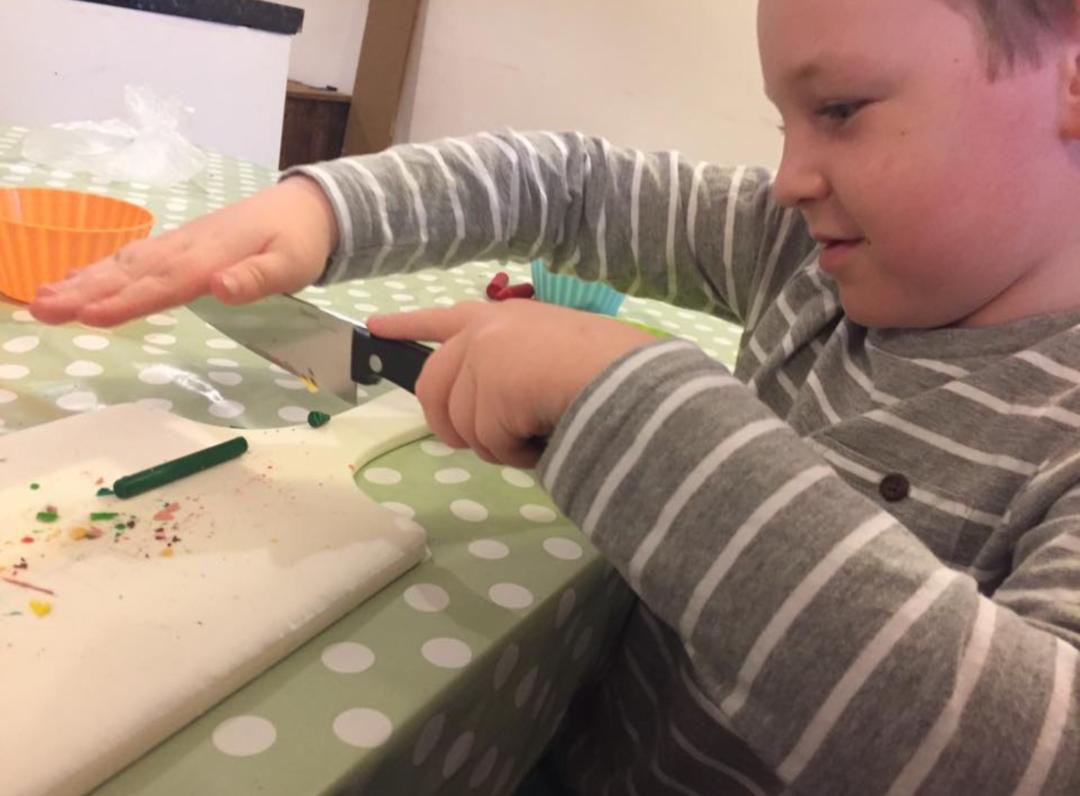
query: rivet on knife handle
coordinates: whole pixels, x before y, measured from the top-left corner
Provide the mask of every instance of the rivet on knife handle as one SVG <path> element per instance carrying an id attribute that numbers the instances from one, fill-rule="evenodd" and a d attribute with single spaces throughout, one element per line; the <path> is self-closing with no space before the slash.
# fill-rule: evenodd
<path id="1" fill-rule="evenodd" d="M 431 347 L 412 341 L 392 340 L 375 336 L 365 329 L 358 327 L 354 330 L 351 357 L 351 378 L 359 384 L 373 384 L 383 377 L 414 394 L 416 382 L 427 359 L 433 351 Z"/>

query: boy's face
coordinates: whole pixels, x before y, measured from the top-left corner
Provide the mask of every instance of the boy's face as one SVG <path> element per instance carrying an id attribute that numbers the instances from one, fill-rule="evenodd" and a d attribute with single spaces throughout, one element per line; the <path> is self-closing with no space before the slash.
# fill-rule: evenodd
<path id="1" fill-rule="evenodd" d="M 974 21 L 936 0 L 760 0 L 759 39 L 766 90 L 785 122 L 785 146 L 774 192 L 780 202 L 800 208 L 814 237 L 824 244 L 821 267 L 835 279 L 847 314 L 867 326 L 932 327 L 953 324 L 986 325 L 1063 307 L 1046 300 L 1061 287 L 1075 291 L 1067 306 L 1080 306 L 1080 240 L 1075 219 L 1080 155 L 1060 131 L 1063 44 L 1049 46 L 1042 66 L 988 80 L 986 44 Z"/>

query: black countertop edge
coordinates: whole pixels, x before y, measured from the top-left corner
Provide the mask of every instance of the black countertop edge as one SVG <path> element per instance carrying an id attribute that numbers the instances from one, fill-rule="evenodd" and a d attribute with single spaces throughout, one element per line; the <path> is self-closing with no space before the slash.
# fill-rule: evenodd
<path id="1" fill-rule="evenodd" d="M 246 27 L 274 33 L 297 34 L 302 28 L 304 10 L 263 0 L 80 0 L 104 5 Z"/>

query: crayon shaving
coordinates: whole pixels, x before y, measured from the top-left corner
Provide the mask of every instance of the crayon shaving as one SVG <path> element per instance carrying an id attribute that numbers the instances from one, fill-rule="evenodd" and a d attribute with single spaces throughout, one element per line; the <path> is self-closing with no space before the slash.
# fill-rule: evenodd
<path id="1" fill-rule="evenodd" d="M 32 612 L 41 619 L 51 613 L 52 609 L 52 604 L 47 601 L 39 600 L 31 600 L 29 604 Z"/>
<path id="2" fill-rule="evenodd" d="M 314 393 L 318 391 L 318 387 L 317 384 L 313 378 L 306 376 L 298 376 L 297 378 L 301 381 L 310 393 Z"/>
<path id="3" fill-rule="evenodd" d="M 152 518 L 156 521 L 170 521 L 175 518 L 175 514 L 179 509 L 179 504 L 174 502 L 175 503 L 170 503 L 156 513 Z"/>

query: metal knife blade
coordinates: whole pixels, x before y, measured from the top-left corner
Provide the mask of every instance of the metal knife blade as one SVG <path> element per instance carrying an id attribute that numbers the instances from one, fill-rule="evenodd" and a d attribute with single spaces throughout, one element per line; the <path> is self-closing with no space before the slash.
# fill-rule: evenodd
<path id="1" fill-rule="evenodd" d="M 413 393 L 421 368 L 433 349 L 417 342 L 390 340 L 374 336 L 361 324 L 290 295 L 276 295 L 254 303 L 236 306 L 222 304 L 212 297 L 202 297 L 187 305 L 193 312 L 227 336 L 293 374 L 353 404 L 357 402 L 356 383 L 371 384 L 384 377 Z"/>

